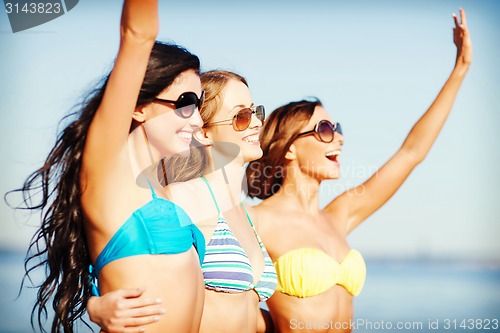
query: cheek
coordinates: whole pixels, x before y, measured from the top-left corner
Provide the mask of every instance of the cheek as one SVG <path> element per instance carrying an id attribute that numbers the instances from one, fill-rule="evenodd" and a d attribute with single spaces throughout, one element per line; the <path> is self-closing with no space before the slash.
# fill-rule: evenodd
<path id="1" fill-rule="evenodd" d="M 320 146 L 319 148 L 317 142 L 312 142 L 312 139 L 311 142 L 305 142 L 299 146 L 297 146 L 297 154 L 298 158 L 302 161 L 308 161 L 306 160 L 312 161 L 318 159 L 318 158 L 320 154 Z"/>
<path id="2" fill-rule="evenodd" d="M 241 140 L 241 138 L 238 132 L 234 131 L 233 127 L 228 125 L 223 125 L 225 126 L 218 126 L 212 133 L 212 140 L 215 142 L 226 142 L 230 143 L 239 144 Z"/>
<path id="3" fill-rule="evenodd" d="M 172 117 L 172 112 L 166 113 L 153 118 L 144 123 L 144 127 L 149 143 L 159 151 L 168 151 L 170 146 L 172 146 L 173 140 L 175 140 L 176 132 L 184 126 L 182 119 L 174 115 L 176 117 Z"/>
<path id="4" fill-rule="evenodd" d="M 316 144 L 303 144 L 297 151 L 297 160 L 299 167 L 303 170 L 307 172 L 312 172 L 316 173 L 324 166 L 326 161 L 321 148 Z"/>

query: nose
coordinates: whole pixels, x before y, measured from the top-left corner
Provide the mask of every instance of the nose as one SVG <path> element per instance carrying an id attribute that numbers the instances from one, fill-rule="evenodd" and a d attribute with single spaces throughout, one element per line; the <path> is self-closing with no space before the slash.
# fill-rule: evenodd
<path id="1" fill-rule="evenodd" d="M 254 128 L 258 127 L 258 128 L 262 127 L 263 124 L 261 120 L 257 117 L 255 113 L 253 113 L 251 118 L 251 122 L 249 126 L 249 127 Z"/>
<path id="2" fill-rule="evenodd" d="M 203 125 L 203 119 L 202 119 L 198 108 L 197 107 L 195 111 L 193 114 L 189 119 L 189 124 L 193 127 L 201 128 Z"/>
<path id="3" fill-rule="evenodd" d="M 344 142 L 344 136 L 338 132 L 336 130 L 334 133 L 334 142 L 338 142 L 342 145 Z"/>

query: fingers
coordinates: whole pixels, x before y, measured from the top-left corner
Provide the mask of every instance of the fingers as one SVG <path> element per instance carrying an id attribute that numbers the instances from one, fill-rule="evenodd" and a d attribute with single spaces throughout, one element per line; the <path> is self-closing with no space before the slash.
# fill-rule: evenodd
<path id="1" fill-rule="evenodd" d="M 125 328 L 110 332 L 107 333 L 141 333 L 146 331 L 146 328 L 144 327 L 125 327 Z"/>
<path id="2" fill-rule="evenodd" d="M 162 303 L 160 299 L 147 298 L 143 299 L 139 298 L 135 299 L 125 299 L 123 298 L 116 303 L 117 312 L 114 313 L 113 318 L 114 324 L 124 329 L 123 332 L 141 332 L 139 329 L 148 324 L 154 323 L 160 320 L 162 315 L 166 313 L 165 309 L 158 304 Z"/>
<path id="3" fill-rule="evenodd" d="M 128 318 L 124 323 L 125 328 L 140 328 L 144 326 L 145 325 L 151 324 L 157 322 L 161 319 L 161 315 L 150 315 L 152 316 L 147 316 L 132 318 Z"/>
<path id="4" fill-rule="evenodd" d="M 461 21 L 461 25 L 466 26 L 467 26 L 467 22 L 465 10 L 462 8 L 460 8 L 459 11 L 460 11 Z"/>
<path id="5" fill-rule="evenodd" d="M 143 332 L 146 331 L 145 325 L 151 324 L 159 321 L 164 313 L 165 315 L 165 309 L 158 307 L 151 307 L 147 309 L 139 309 L 129 310 L 122 313 L 124 319 L 115 319 L 109 327 L 109 332 L 112 333 L 116 332 L 131 333 Z"/>
<path id="6" fill-rule="evenodd" d="M 467 24 L 467 19 L 465 11 L 463 8 L 459 8 L 460 14 L 460 21 L 456 14 L 453 15 L 455 26 L 453 30 L 453 40 L 457 48 L 456 66 L 466 66 L 460 68 L 464 68 L 468 69 L 468 65 L 472 62 L 472 46 L 469 32 Z"/>
<path id="7" fill-rule="evenodd" d="M 132 299 L 128 299 L 126 300 L 127 306 L 127 308 L 133 309 L 134 308 L 139 308 L 151 306 L 158 305 L 162 303 L 162 300 L 158 298 L 134 298 Z"/>
<path id="8" fill-rule="evenodd" d="M 120 289 L 116 291 L 116 295 L 120 297 L 127 298 L 136 298 L 141 296 L 144 292 L 144 288 L 136 288 L 132 289 Z"/>
<path id="9" fill-rule="evenodd" d="M 132 309 L 127 310 L 123 312 L 122 316 L 123 318 L 132 319 L 137 319 L 143 317 L 149 317 L 165 315 L 166 311 L 163 307 L 159 306 L 147 306 L 149 307 L 144 307 Z"/>
<path id="10" fill-rule="evenodd" d="M 465 28 L 467 25 L 467 20 L 465 11 L 463 8 L 459 8 L 460 16 L 460 21 L 461 21 L 460 23 L 457 16 L 454 12 L 453 15 L 453 17 L 456 29 L 457 28 Z"/>
<path id="11" fill-rule="evenodd" d="M 134 289 L 122 289 L 109 293 L 108 295 L 114 295 L 114 301 L 118 309 L 123 310 L 144 307 L 161 304 L 162 302 L 161 298 L 141 297 L 145 290 L 142 288 L 138 288 Z"/>
<path id="12" fill-rule="evenodd" d="M 146 332 L 146 328 L 144 327 L 127 327 L 120 331 L 120 333 L 139 333 Z"/>
<path id="13" fill-rule="evenodd" d="M 458 28 L 460 25 L 456 14 L 454 12 L 452 15 L 454 20 L 455 26 L 455 28 Z"/>

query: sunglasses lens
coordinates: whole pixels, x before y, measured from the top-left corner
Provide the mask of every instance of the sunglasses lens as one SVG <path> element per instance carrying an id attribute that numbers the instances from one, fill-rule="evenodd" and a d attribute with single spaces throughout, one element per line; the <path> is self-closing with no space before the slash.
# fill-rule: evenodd
<path id="1" fill-rule="evenodd" d="M 343 135 L 342 129 L 340 123 L 336 123 L 335 128 L 335 132 L 340 133 L 338 134 Z"/>
<path id="2" fill-rule="evenodd" d="M 233 123 L 234 123 L 236 130 L 241 131 L 242 131 L 248 128 L 251 122 L 252 110 L 247 108 L 238 112 L 234 119 Z"/>
<path id="3" fill-rule="evenodd" d="M 201 104 L 204 96 L 202 92 L 200 100 L 195 93 L 191 92 L 187 92 L 180 95 L 176 103 L 176 111 L 179 116 L 184 118 L 188 118 L 192 116 L 198 106 L 199 107 Z"/>
<path id="4" fill-rule="evenodd" d="M 256 110 L 255 114 L 258 119 L 263 122 L 265 118 L 265 109 L 263 105 L 258 105 L 257 107 L 256 105 Z"/>
<path id="5" fill-rule="evenodd" d="M 193 115 L 196 108 L 196 106 L 194 105 L 190 105 L 186 106 L 178 108 L 175 110 L 177 114 L 178 115 L 183 118 L 189 118 Z"/>
<path id="6" fill-rule="evenodd" d="M 246 129 L 250 126 L 251 122 L 252 114 L 256 113 L 255 114 L 255 115 L 259 120 L 263 122 L 265 117 L 265 111 L 264 106 L 260 105 L 259 106 L 255 106 L 255 111 L 254 111 L 250 108 L 246 108 L 239 111 L 237 115 L 235 117 L 233 122 L 234 126 L 237 131 L 242 131 Z"/>
<path id="7" fill-rule="evenodd" d="M 320 122 L 317 128 L 317 133 L 321 141 L 328 143 L 333 141 L 334 135 L 334 128 L 332 124 L 330 122 L 326 121 L 321 121 L 323 122 Z"/>

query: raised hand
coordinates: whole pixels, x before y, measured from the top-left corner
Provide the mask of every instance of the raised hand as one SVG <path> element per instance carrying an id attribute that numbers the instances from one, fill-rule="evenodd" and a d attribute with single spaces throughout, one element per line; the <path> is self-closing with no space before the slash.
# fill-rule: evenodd
<path id="1" fill-rule="evenodd" d="M 450 112 L 464 78 L 472 60 L 472 45 L 468 28 L 465 11 L 460 7 L 460 22 L 456 15 L 453 15 L 455 24 L 454 31 L 454 42 L 457 47 L 457 56 L 455 66 L 447 81 L 430 107 L 417 122 L 408 135 L 401 148 L 376 174 L 364 183 L 333 200 L 325 209 L 333 212 L 341 211 L 341 207 L 349 206 L 350 215 L 347 220 L 347 232 L 349 232 L 384 204 L 400 187 L 414 168 L 425 158 L 442 128 Z M 332 214 L 332 221 L 341 220 L 341 218 Z"/>
<path id="2" fill-rule="evenodd" d="M 460 8 L 460 23 L 456 14 L 453 15 L 455 26 L 453 30 L 454 36 L 454 42 L 457 47 L 457 53 L 456 66 L 460 65 L 464 65 L 468 66 L 472 61 L 472 45 L 469 32 L 467 25 L 466 13 L 464 9 Z"/>

